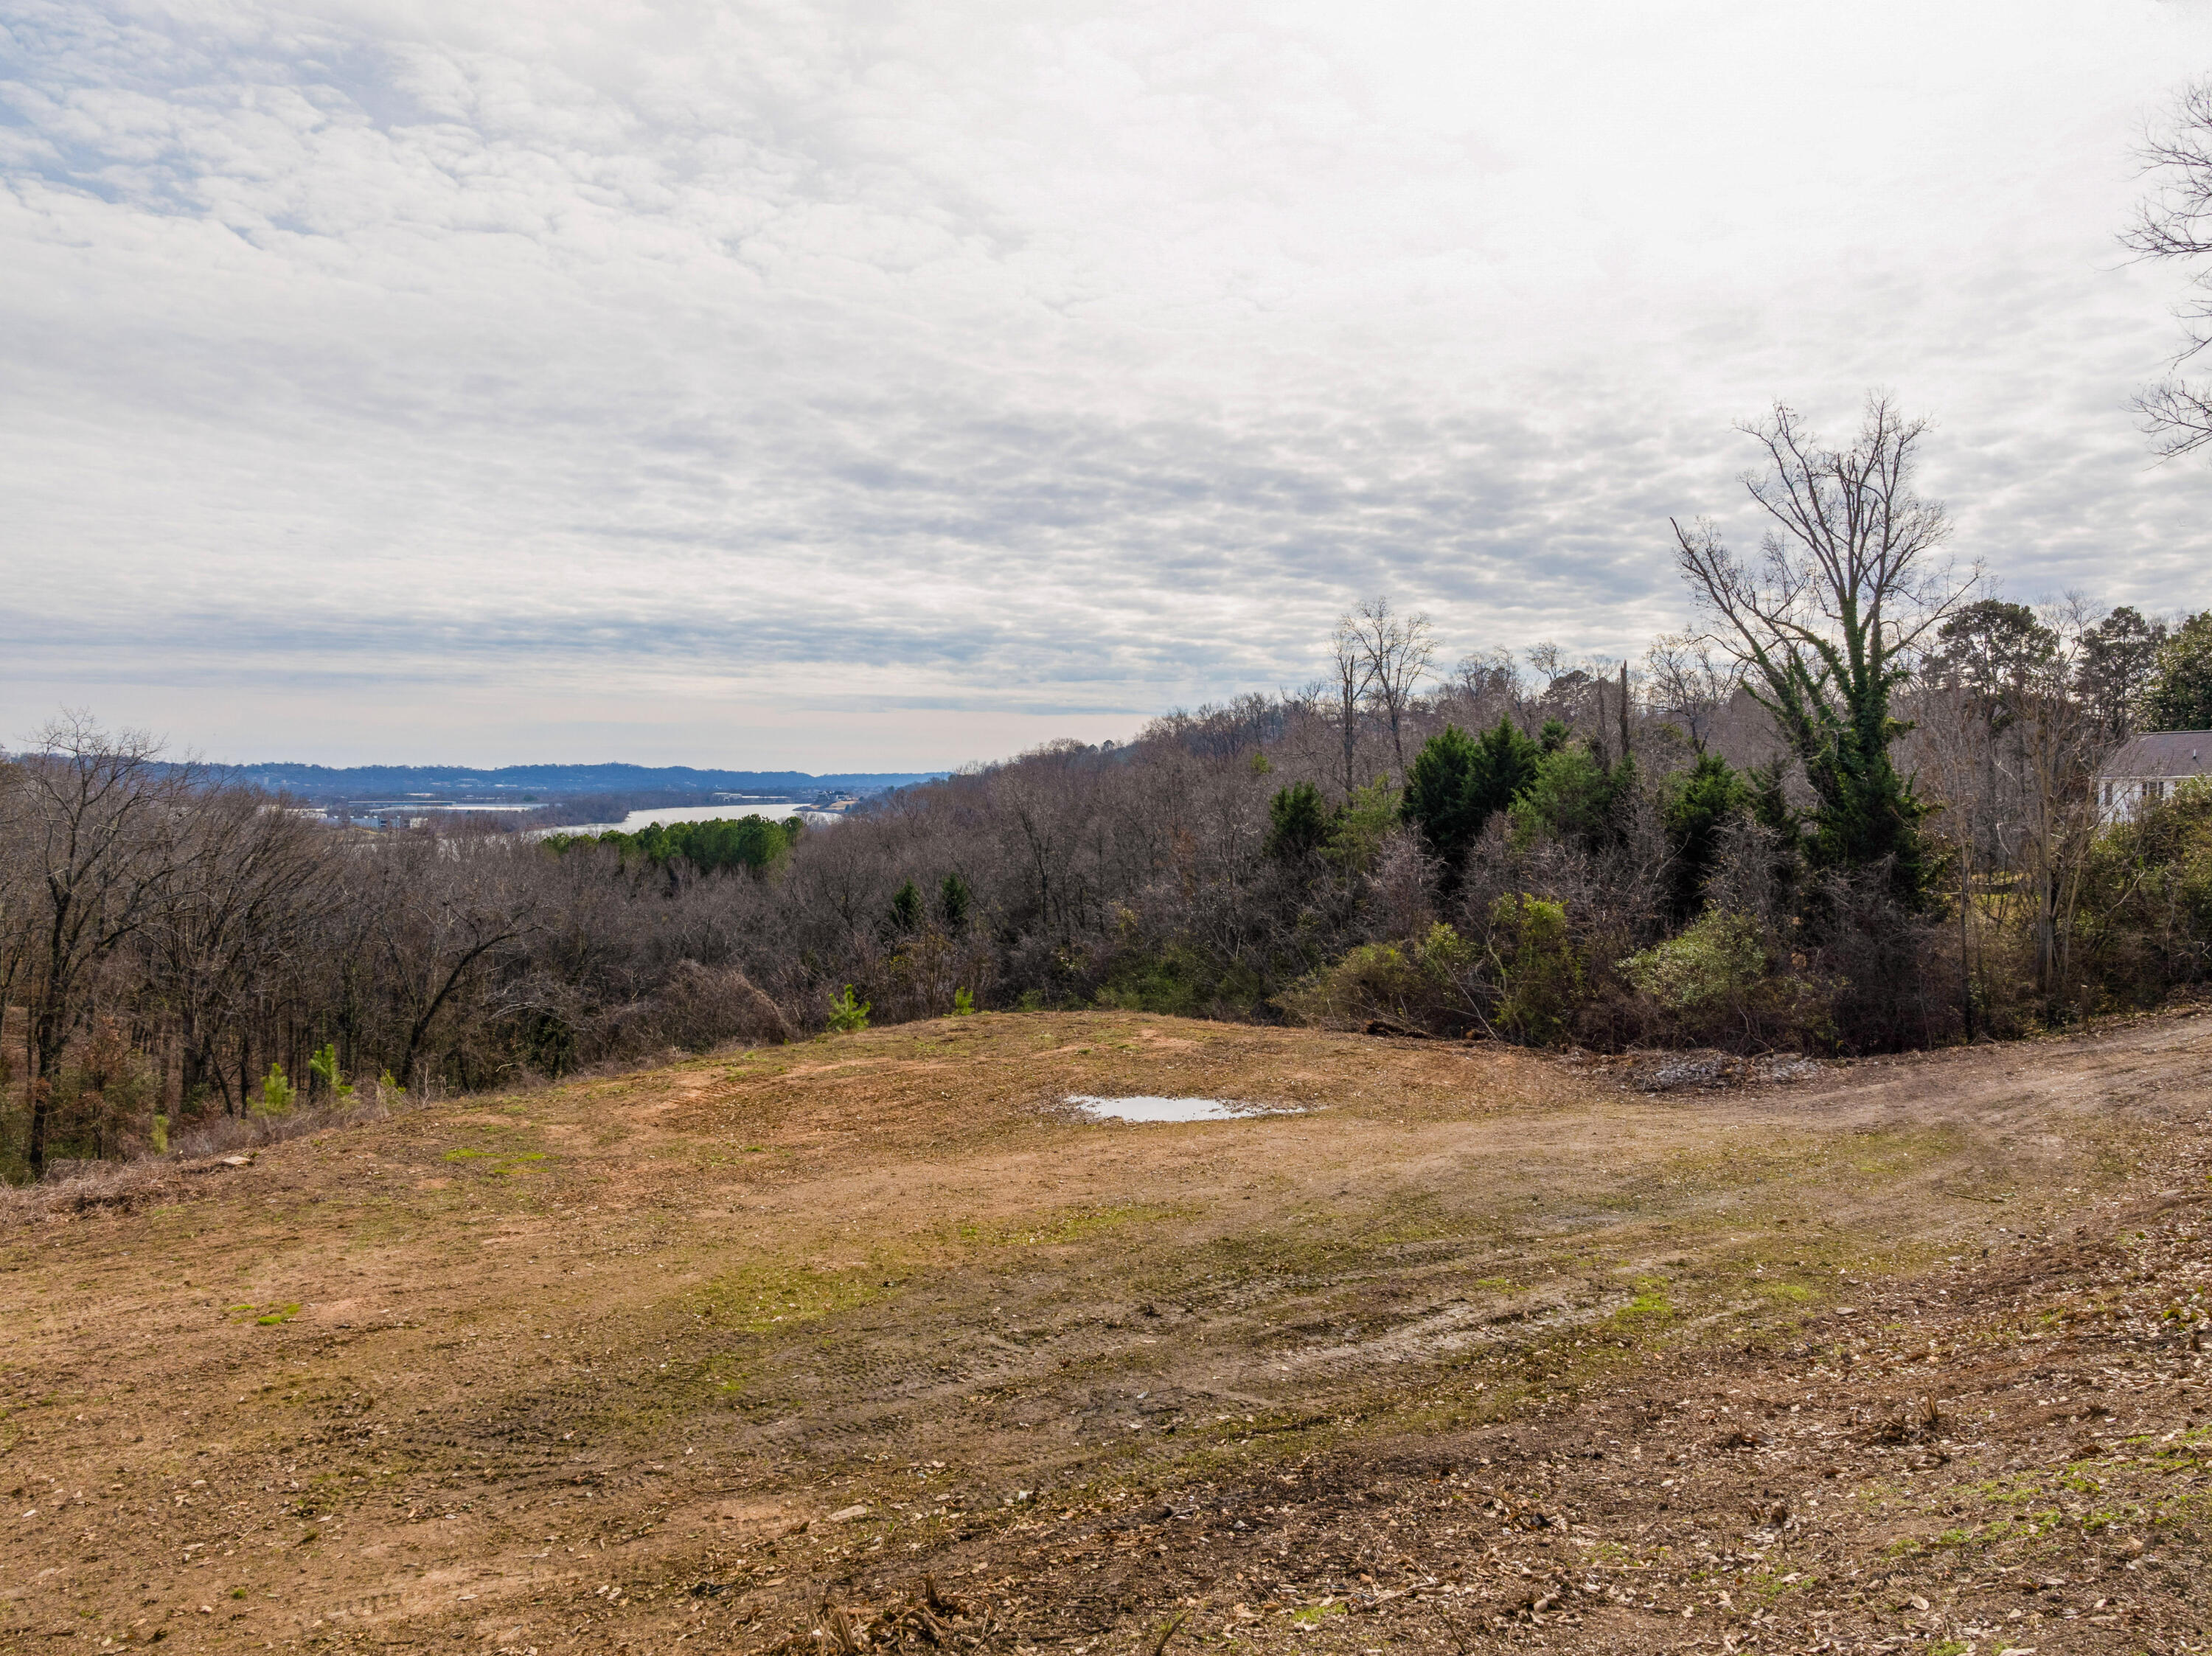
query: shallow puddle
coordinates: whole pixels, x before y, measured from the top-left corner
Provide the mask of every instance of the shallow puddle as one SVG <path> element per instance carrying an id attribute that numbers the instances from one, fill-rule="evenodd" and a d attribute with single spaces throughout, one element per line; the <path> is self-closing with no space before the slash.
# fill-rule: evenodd
<path id="1" fill-rule="evenodd" d="M 1199 1097 L 1171 1097 L 1155 1095 L 1109 1096 L 1072 1095 L 1064 1100 L 1096 1120 L 1114 1119 L 1133 1122 L 1181 1122 L 1231 1119 L 1258 1115 L 1302 1113 L 1296 1110 L 1237 1101 Z"/>

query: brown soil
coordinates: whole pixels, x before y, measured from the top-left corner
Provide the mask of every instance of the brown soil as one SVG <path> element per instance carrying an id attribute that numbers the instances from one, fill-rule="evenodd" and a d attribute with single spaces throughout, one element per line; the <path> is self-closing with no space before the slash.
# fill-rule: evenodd
<path id="1" fill-rule="evenodd" d="M 908 1648 L 1185 1650 L 1936 1651 L 2200 1651 L 2211 1620 L 2204 1371 L 2212 1018 L 2154 1019 L 2081 1038 L 1842 1067 L 1723 1089 L 1647 1093 L 1643 1070 L 1469 1046 L 1102 1015 L 999 1015 L 903 1028 L 418 1112 L 263 1150 L 252 1166 L 152 1166 L 79 1202 L 40 1193 L 0 1228 L 0 1648 L 648 1650 Z M 1056 1107 L 1064 1093 L 1220 1095 L 1307 1110 L 1177 1126 L 1093 1124 Z"/>

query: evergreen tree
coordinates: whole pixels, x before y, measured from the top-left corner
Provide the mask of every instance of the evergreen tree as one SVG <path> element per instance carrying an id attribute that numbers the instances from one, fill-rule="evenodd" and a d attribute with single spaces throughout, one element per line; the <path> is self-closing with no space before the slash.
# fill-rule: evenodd
<path id="1" fill-rule="evenodd" d="M 2167 634 L 2164 623 L 2148 619 L 2131 606 L 2118 606 L 2082 634 L 2076 673 L 2076 688 L 2090 711 L 2098 732 L 2107 741 L 2122 741 L 2136 729 Z"/>
<path id="2" fill-rule="evenodd" d="M 1301 782 L 1279 791 L 1269 804 L 1269 830 L 1265 843 L 1266 855 L 1285 863 L 1300 862 L 1322 848 L 1334 825 L 1334 814 L 1328 810 L 1317 787 L 1312 782 Z"/>
<path id="3" fill-rule="evenodd" d="M 1955 685 L 1964 689 L 1985 719 L 2000 729 L 2025 695 L 2030 679 L 2056 655 L 2059 639 L 2027 606 L 1999 599 L 1985 599 L 1966 604 L 1944 621 L 1936 633 L 1937 647 L 1931 652 L 1922 673 L 1927 682 Z"/>
<path id="4" fill-rule="evenodd" d="M 972 907 L 972 894 L 967 883 L 957 871 L 945 874 L 940 885 L 939 895 L 939 913 L 948 932 L 957 935 L 965 929 Z"/>
<path id="5" fill-rule="evenodd" d="M 1707 752 L 1691 768 L 1671 778 L 1663 809 L 1663 819 L 1673 852 L 1669 897 L 1673 919 L 1679 923 L 1692 918 L 1704 905 L 1705 885 L 1717 858 L 1722 830 L 1731 818 L 1751 812 L 1754 803 L 1753 787 L 1718 755 Z"/>
<path id="6" fill-rule="evenodd" d="M 1502 717 L 1498 725 L 1478 740 L 1450 725 L 1425 744 L 1409 769 L 1402 810 L 1403 818 L 1415 827 L 1442 867 L 1441 883 L 1445 893 L 1455 892 L 1462 880 L 1465 860 L 1492 815 L 1506 808 L 1536 776 L 1540 756 L 1538 746 Z"/>
<path id="7" fill-rule="evenodd" d="M 2145 704 L 2145 725 L 2152 731 L 2191 731 L 2212 729 L 2212 610 L 2189 617 L 2173 632 L 2159 651 L 2155 676 Z"/>

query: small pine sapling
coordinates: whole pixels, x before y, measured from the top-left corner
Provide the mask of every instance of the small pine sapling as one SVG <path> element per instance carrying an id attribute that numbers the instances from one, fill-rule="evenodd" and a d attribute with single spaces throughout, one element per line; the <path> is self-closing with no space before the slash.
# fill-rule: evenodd
<path id="1" fill-rule="evenodd" d="M 343 1101 L 354 1096 L 355 1088 L 340 1077 L 337 1057 L 334 1043 L 327 1043 L 311 1055 L 309 1065 L 310 1072 L 336 1100 Z"/>
<path id="2" fill-rule="evenodd" d="M 252 1107 L 254 1113 L 265 1117 L 281 1116 L 289 1113 L 292 1107 L 296 1095 L 296 1089 L 287 1076 L 281 1064 L 272 1064 L 270 1069 L 262 1083 L 258 1096 Z"/>
<path id="3" fill-rule="evenodd" d="M 867 1028 L 871 1003 L 857 999 L 853 986 L 848 983 L 831 1002 L 827 1028 L 832 1032 L 847 1033 L 860 1031 Z"/>

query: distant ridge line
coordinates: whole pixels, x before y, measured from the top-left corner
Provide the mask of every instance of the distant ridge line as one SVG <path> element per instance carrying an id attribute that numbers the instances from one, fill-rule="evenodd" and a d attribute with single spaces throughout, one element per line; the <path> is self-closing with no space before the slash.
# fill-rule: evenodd
<path id="1" fill-rule="evenodd" d="M 287 761 L 271 761 L 218 767 L 233 778 L 270 790 L 313 797 L 460 791 L 487 792 L 526 790 L 544 796 L 660 791 L 773 794 L 840 791 L 873 792 L 943 778 L 950 772 L 811 773 L 795 771 L 742 771 L 613 763 L 588 765 L 514 765 L 487 768 L 433 765 L 335 767 Z"/>

